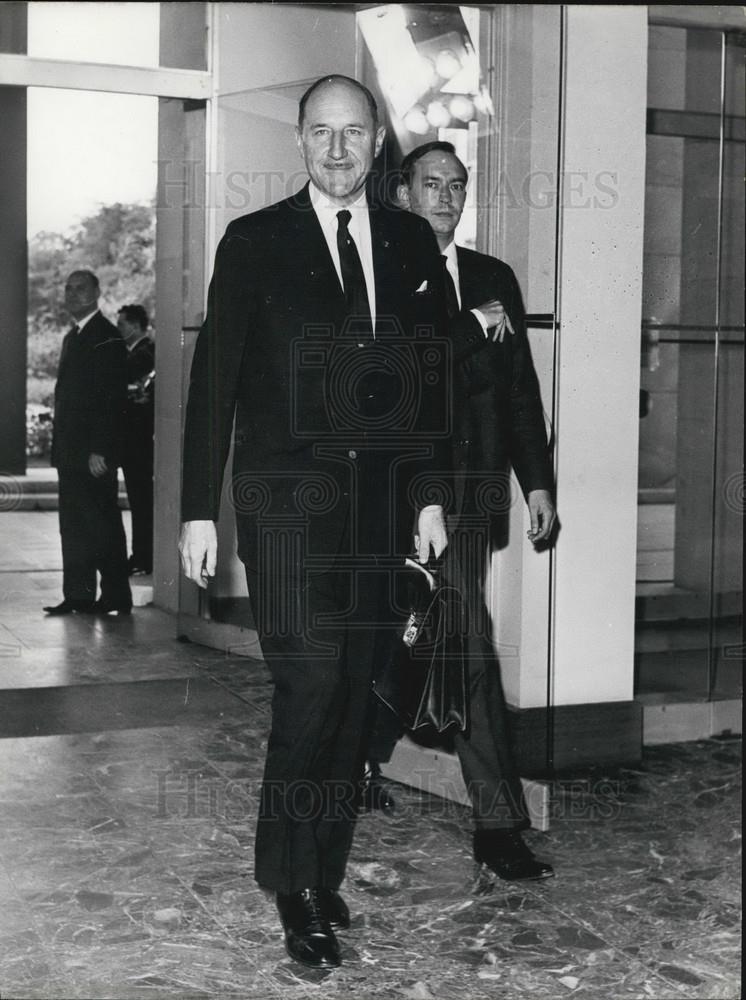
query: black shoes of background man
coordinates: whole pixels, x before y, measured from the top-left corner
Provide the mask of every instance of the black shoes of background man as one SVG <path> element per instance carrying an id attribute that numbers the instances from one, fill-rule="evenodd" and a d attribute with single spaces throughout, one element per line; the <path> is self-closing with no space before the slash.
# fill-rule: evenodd
<path id="1" fill-rule="evenodd" d="M 87 614 L 113 616 L 127 616 L 131 614 L 132 604 L 117 606 L 100 599 L 96 601 L 70 600 L 64 600 L 56 606 L 44 606 L 43 611 L 49 616 L 59 616 L 73 614 Z"/>
<path id="2" fill-rule="evenodd" d="M 128 559 L 128 576 L 140 576 L 151 575 L 152 571 L 152 566 L 144 565 L 139 565 L 135 560 L 134 555 Z"/>
<path id="3" fill-rule="evenodd" d="M 341 964 L 340 949 L 332 927 L 344 928 L 349 927 L 349 910 L 337 891 L 318 887 L 312 887 L 288 894 L 277 893 L 276 900 L 278 910 L 284 929 L 286 951 L 291 958 L 309 967 L 324 969 L 338 968 Z"/>
<path id="4" fill-rule="evenodd" d="M 385 813 L 392 813 L 395 808 L 395 801 L 387 788 L 381 773 L 380 766 L 374 762 L 367 762 L 362 782 L 361 809 L 366 812 L 373 811 L 381 811 Z"/>
<path id="5" fill-rule="evenodd" d="M 507 881 L 539 880 L 551 877 L 555 874 L 552 866 L 535 858 L 517 831 L 489 830 L 479 830 L 474 833 L 473 846 L 475 860 L 487 866 L 501 878 Z"/>
<path id="6" fill-rule="evenodd" d="M 73 614 L 93 613 L 97 602 L 84 600 L 66 600 L 55 606 L 47 606 L 43 607 L 43 611 L 50 616 L 59 616 Z"/>

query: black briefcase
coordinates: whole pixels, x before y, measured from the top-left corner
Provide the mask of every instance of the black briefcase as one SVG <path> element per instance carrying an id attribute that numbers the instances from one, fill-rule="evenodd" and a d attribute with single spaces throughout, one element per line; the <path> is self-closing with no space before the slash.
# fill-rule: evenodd
<path id="1" fill-rule="evenodd" d="M 466 609 L 460 592 L 445 580 L 439 567 L 424 566 L 407 558 L 397 581 L 397 605 L 403 610 L 405 620 L 398 630 L 397 638 L 388 662 L 375 681 L 374 692 L 401 720 L 408 729 L 415 731 L 463 731 L 467 729 L 469 704 L 464 644 Z"/>

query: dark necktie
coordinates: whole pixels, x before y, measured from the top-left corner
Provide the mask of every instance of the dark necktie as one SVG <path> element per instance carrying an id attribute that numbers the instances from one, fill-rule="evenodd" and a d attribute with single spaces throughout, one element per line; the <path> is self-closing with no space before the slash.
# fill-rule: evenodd
<path id="1" fill-rule="evenodd" d="M 446 308 L 449 319 L 453 319 L 460 312 L 458 297 L 453 279 L 447 267 L 447 256 L 441 255 L 445 288 L 446 302 Z"/>
<path id="2" fill-rule="evenodd" d="M 341 210 L 337 214 L 338 223 L 337 240 L 348 318 L 354 321 L 354 328 L 359 332 L 365 332 L 368 336 L 372 336 L 372 320 L 364 274 L 357 247 L 348 229 L 351 213 L 347 210 Z"/>

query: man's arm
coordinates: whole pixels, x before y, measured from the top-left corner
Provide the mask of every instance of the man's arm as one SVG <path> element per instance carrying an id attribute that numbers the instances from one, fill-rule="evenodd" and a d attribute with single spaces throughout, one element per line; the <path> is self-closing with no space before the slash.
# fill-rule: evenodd
<path id="1" fill-rule="evenodd" d="M 217 535 L 215 526 L 219 513 L 224 470 L 230 445 L 239 379 L 246 338 L 250 325 L 251 294 L 249 288 L 248 239 L 231 234 L 230 226 L 218 248 L 213 276 L 210 284 L 207 314 L 197 340 L 192 364 L 184 436 L 182 487 L 182 527 L 179 549 L 183 568 L 187 577 L 204 589 L 208 578 L 215 573 L 217 554 Z"/>
<path id="2" fill-rule="evenodd" d="M 182 523 L 179 545 L 179 550 L 183 572 L 191 580 L 203 589 L 207 587 L 208 578 L 215 575 L 217 558 L 217 533 L 214 521 L 208 520 L 193 520 Z"/>
<path id="3" fill-rule="evenodd" d="M 126 360 L 126 348 L 118 333 L 112 326 L 112 337 L 99 343 L 92 351 L 91 362 L 93 366 L 93 398 L 91 402 L 88 467 L 91 474 L 98 479 L 109 469 L 116 468 L 121 453 L 124 431 L 127 385 Z"/>
<path id="4" fill-rule="evenodd" d="M 547 490 L 537 489 L 528 493 L 527 500 L 531 525 L 526 537 L 533 543 L 548 540 L 552 532 L 556 518 L 556 512 L 551 493 Z"/>
<path id="5" fill-rule="evenodd" d="M 182 486 L 182 521 L 218 519 L 224 471 L 230 446 L 237 393 L 246 339 L 250 325 L 250 263 L 248 259 L 248 240 L 231 234 L 230 228 L 219 244 L 208 296 L 207 314 L 197 339 L 191 369 L 184 435 Z"/>
<path id="6" fill-rule="evenodd" d="M 416 552 L 418 560 L 421 564 L 426 564 L 430 557 L 431 549 L 433 556 L 437 559 L 445 549 L 448 543 L 445 518 L 443 508 L 437 505 L 433 505 L 424 508 L 418 513 L 417 526 L 414 538 Z"/>
<path id="7" fill-rule="evenodd" d="M 507 265 L 503 265 L 505 273 L 503 278 L 509 303 L 509 311 L 513 315 L 515 335 L 510 337 L 506 344 L 510 367 L 510 408 L 509 453 L 511 463 L 527 500 L 531 492 L 539 490 L 551 495 L 554 485 L 552 464 L 547 440 L 544 413 L 538 380 L 532 358 L 526 330 L 524 306 L 519 286 L 514 274 Z"/>

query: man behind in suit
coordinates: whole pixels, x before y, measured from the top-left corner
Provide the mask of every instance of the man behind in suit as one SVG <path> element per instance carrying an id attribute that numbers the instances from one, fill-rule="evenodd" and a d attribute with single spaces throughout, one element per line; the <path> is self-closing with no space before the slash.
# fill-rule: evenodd
<path id="1" fill-rule="evenodd" d="M 132 603 L 127 570 L 126 542 L 118 500 L 117 468 L 121 459 L 126 399 L 126 350 L 118 330 L 98 311 L 99 281 L 91 271 L 81 270 L 71 273 L 65 284 L 65 306 L 75 322 L 63 340 L 55 392 L 52 462 L 59 472 L 59 520 L 63 560 L 63 602 L 43 609 L 49 615 L 89 612 L 111 615 L 129 615 Z M 100 575 L 101 595 L 96 602 L 97 570 Z"/>
<path id="2" fill-rule="evenodd" d="M 419 561 L 442 552 L 446 543 L 444 516 L 438 498 L 439 477 L 449 466 L 447 344 L 431 334 L 444 331 L 445 313 L 437 247 L 428 224 L 408 213 L 367 204 L 366 180 L 385 137 L 371 93 L 354 80 L 334 74 L 316 81 L 300 99 L 296 141 L 311 181 L 293 197 L 231 222 L 218 248 L 205 321 L 198 338 L 192 365 L 184 444 L 181 556 L 185 574 L 203 588 L 216 569 L 216 528 L 224 468 L 235 418 L 232 500 L 236 515 L 239 557 L 244 561 L 254 619 L 275 689 L 256 837 L 255 879 L 275 894 L 289 955 L 311 967 L 336 967 L 341 962 L 334 930 L 349 926 L 349 912 L 339 893 L 353 832 L 374 659 L 386 651 L 391 569 L 412 551 L 412 532 Z"/>
<path id="3" fill-rule="evenodd" d="M 461 582 L 469 609 L 470 625 L 467 643 L 470 680 L 470 729 L 455 736 L 455 746 L 473 806 L 475 857 L 508 881 L 551 877 L 552 866 L 535 859 L 519 833 L 530 824 L 509 739 L 509 726 L 497 661 L 493 651 L 484 585 L 490 550 L 504 538 L 510 501 L 509 466 L 514 468 L 527 501 L 531 522 L 528 537 L 535 543 L 547 542 L 554 524 L 553 480 L 538 384 L 526 335 L 523 305 L 517 281 L 510 267 L 500 260 L 455 245 L 454 234 L 464 208 L 468 176 L 451 143 L 431 142 L 414 149 L 403 159 L 397 196 L 402 206 L 431 223 L 442 256 L 454 362 L 454 461 L 457 489 L 456 528 L 446 556 L 446 571 Z M 380 705 L 368 756 L 376 763 L 388 760 L 399 731 L 386 706 Z"/>
<path id="4" fill-rule="evenodd" d="M 131 513 L 132 535 L 132 554 L 128 563 L 130 575 L 150 574 L 152 570 L 153 530 L 153 497 L 155 346 L 152 339 L 147 335 L 148 323 L 147 311 L 140 305 L 124 305 L 119 310 L 117 325 L 127 349 L 127 394 L 126 427 L 122 465 Z"/>

